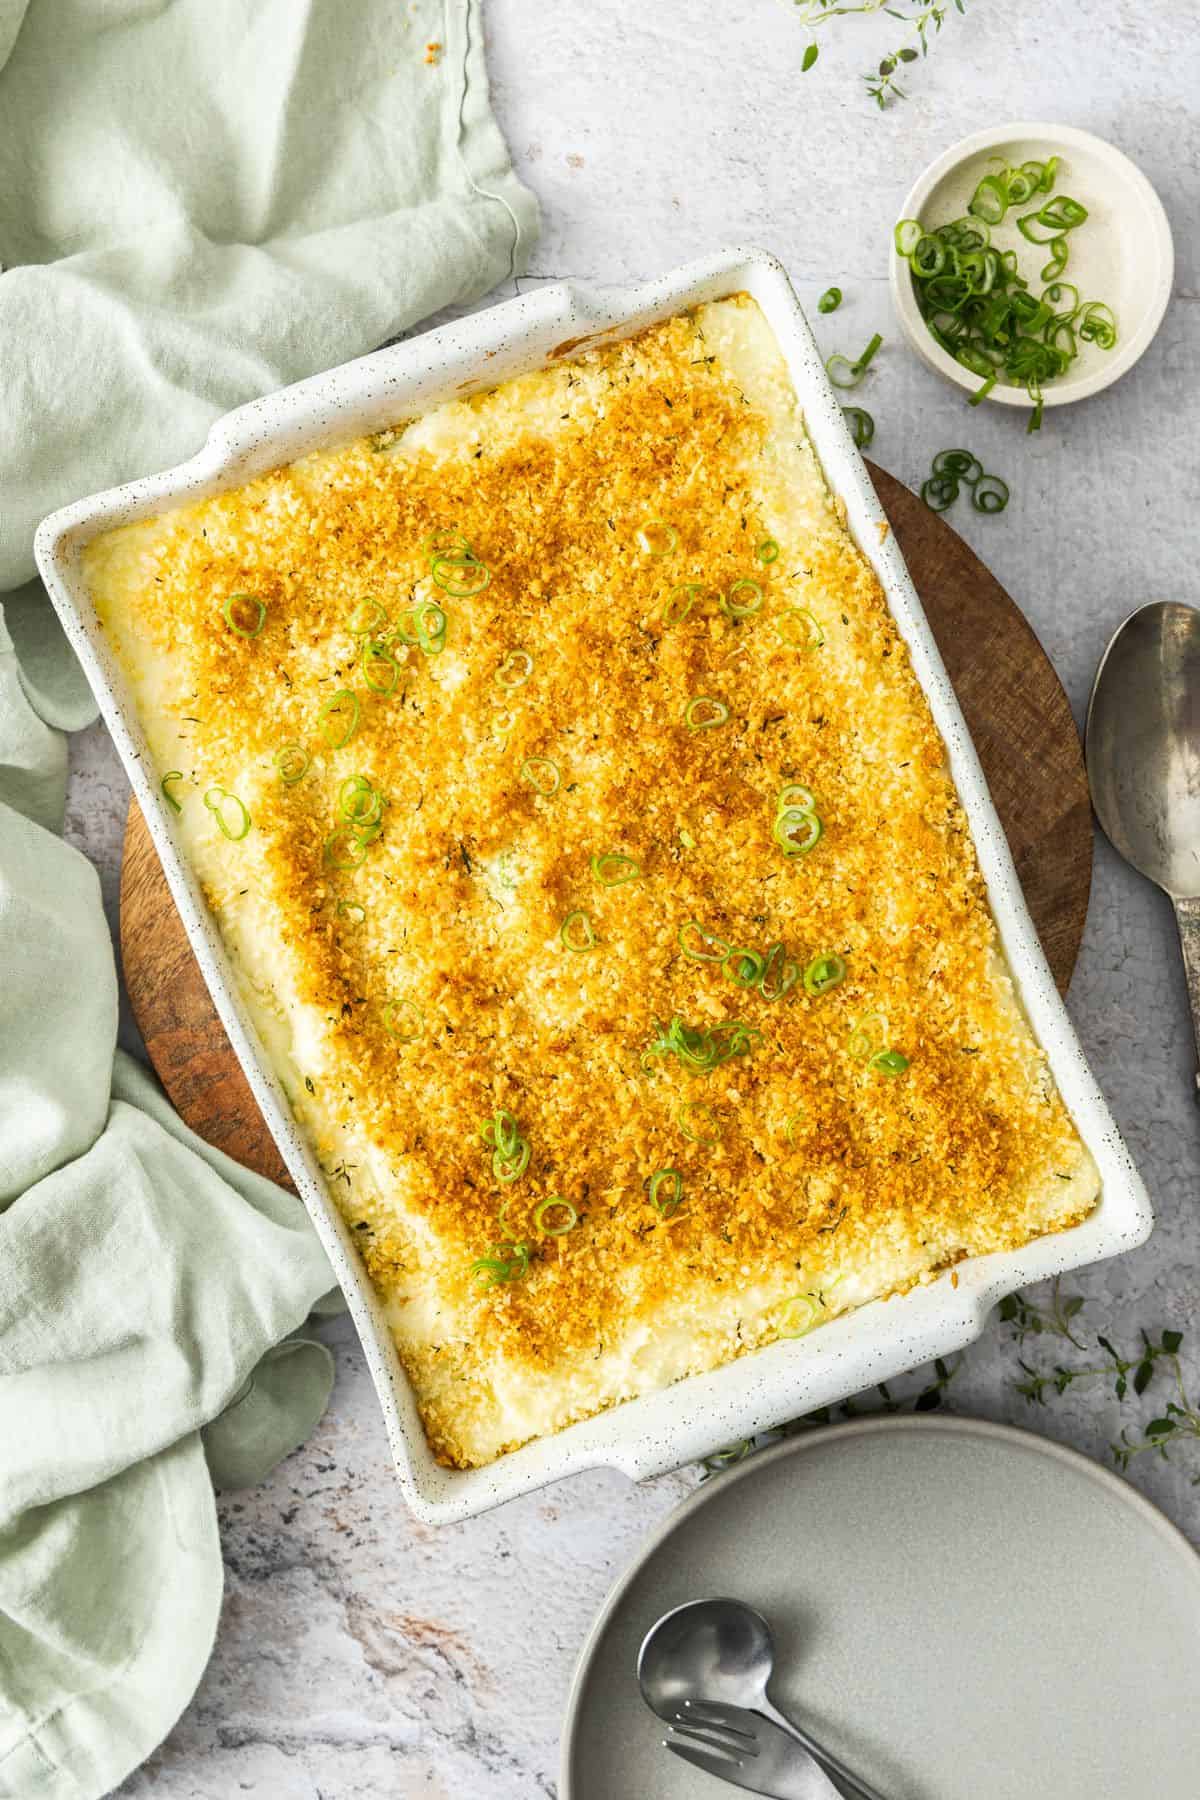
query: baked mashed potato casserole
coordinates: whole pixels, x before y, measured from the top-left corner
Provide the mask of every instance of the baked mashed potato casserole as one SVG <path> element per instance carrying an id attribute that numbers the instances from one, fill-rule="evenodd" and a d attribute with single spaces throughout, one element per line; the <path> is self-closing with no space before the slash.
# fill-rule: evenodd
<path id="1" fill-rule="evenodd" d="M 380 1295 L 436 1457 L 457 1468 L 481 1465 L 530 1439 L 934 1277 L 962 1258 L 1012 1249 L 1085 1218 L 1100 1184 L 1013 991 L 943 747 L 880 587 L 825 483 L 779 348 L 755 302 L 738 294 L 192 505 L 106 533 L 85 552 L 89 587 L 131 687 L 186 854 L 196 869 L 260 1034 Z"/>

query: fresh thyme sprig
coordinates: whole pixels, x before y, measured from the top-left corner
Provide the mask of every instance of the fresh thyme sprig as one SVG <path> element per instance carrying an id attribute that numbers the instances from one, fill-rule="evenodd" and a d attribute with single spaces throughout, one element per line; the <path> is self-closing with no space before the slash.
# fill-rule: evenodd
<path id="1" fill-rule="evenodd" d="M 1036 1370 L 1023 1359 L 1018 1359 L 1027 1379 L 1015 1383 L 1016 1390 L 1030 1403 L 1045 1404 L 1048 1390 L 1060 1395 L 1078 1383 L 1099 1377 L 1111 1377 L 1117 1399 L 1124 1400 L 1130 1388 L 1138 1398 L 1146 1391 L 1154 1377 L 1156 1363 L 1163 1357 L 1174 1357 L 1182 1340 L 1182 1334 L 1171 1331 L 1164 1332 L 1158 1343 L 1143 1331 L 1140 1346 L 1131 1357 L 1123 1356 L 1106 1336 L 1098 1335 L 1096 1340 L 1105 1360 L 1093 1365 L 1076 1366 L 1057 1364 L 1048 1372 Z"/>
<path id="2" fill-rule="evenodd" d="M 1085 1346 L 1072 1334 L 1072 1322 L 1086 1303 L 1081 1295 L 1064 1295 L 1061 1291 L 1061 1277 L 1054 1277 L 1049 1308 L 1040 1308 L 1024 1294 L 1015 1293 L 1005 1297 L 999 1307 L 999 1320 L 1011 1325 L 1018 1342 L 1023 1343 L 1026 1337 L 1050 1334 L 1066 1339 L 1081 1351 Z"/>
<path id="3" fill-rule="evenodd" d="M 792 0 L 799 11 L 801 23 L 809 33 L 809 40 L 801 60 L 801 72 L 808 72 L 818 60 L 820 48 L 816 35 L 817 28 L 835 19 L 855 14 L 883 13 L 902 22 L 917 38 L 917 48 L 910 41 L 884 56 L 875 72 L 865 77 L 869 96 L 882 111 L 895 98 L 907 98 L 897 79 L 900 70 L 928 54 L 930 37 L 939 34 L 952 5 L 960 15 L 965 14 L 967 0 L 907 0 L 902 4 L 887 0 Z"/>
<path id="4" fill-rule="evenodd" d="M 933 1363 L 933 1373 L 912 1393 L 896 1395 L 886 1382 L 877 1384 L 876 1388 L 832 1406 L 821 1407 L 774 1431 L 727 1446 L 704 1459 L 702 1479 L 707 1479 L 741 1462 L 758 1450 L 814 1428 L 858 1417 L 907 1412 L 927 1412 L 937 1410 L 942 1406 L 944 1395 L 962 1364 L 962 1356 L 954 1360 L 939 1358 Z"/>
<path id="5" fill-rule="evenodd" d="M 1182 1331 L 1164 1328 L 1157 1338 L 1143 1330 L 1133 1354 L 1124 1355 L 1108 1337 L 1098 1333 L 1095 1340 L 1102 1357 L 1098 1362 L 1082 1364 L 1056 1363 L 1050 1370 L 1037 1369 L 1022 1357 L 1018 1359 L 1024 1378 L 1014 1382 L 1015 1389 L 1029 1404 L 1045 1406 L 1049 1395 L 1062 1395 L 1078 1383 L 1101 1378 L 1110 1379 L 1117 1400 L 1145 1395 L 1162 1367 L 1173 1379 L 1176 1395 L 1138 1434 L 1125 1427 L 1109 1448 L 1115 1461 L 1124 1472 L 1136 1457 L 1155 1451 L 1166 1460 L 1172 1446 L 1186 1440 L 1200 1441 L 1200 1407 L 1189 1398 L 1181 1364 Z M 1048 1307 L 1040 1307 L 1021 1293 L 1007 1297 L 1000 1307 L 1000 1318 L 1011 1326 L 1019 1344 L 1028 1338 L 1052 1334 L 1084 1350 L 1074 1324 L 1084 1305 L 1083 1297 L 1063 1295 L 1056 1278 Z M 1200 1473 L 1192 1481 L 1200 1486 Z"/>
<path id="6" fill-rule="evenodd" d="M 1190 1399 L 1185 1388 L 1178 1351 L 1183 1335 L 1177 1332 L 1163 1332 L 1161 1348 L 1170 1361 L 1179 1400 L 1167 1402 L 1163 1415 L 1148 1422 L 1141 1437 L 1131 1437 L 1127 1428 L 1123 1429 L 1119 1440 L 1111 1446 L 1114 1457 L 1122 1470 L 1127 1470 L 1132 1460 L 1148 1451 L 1156 1451 L 1166 1460 L 1171 1446 L 1183 1439 L 1200 1439 L 1200 1411 Z M 1193 1485 L 1200 1485 L 1200 1474 L 1192 1477 Z"/>

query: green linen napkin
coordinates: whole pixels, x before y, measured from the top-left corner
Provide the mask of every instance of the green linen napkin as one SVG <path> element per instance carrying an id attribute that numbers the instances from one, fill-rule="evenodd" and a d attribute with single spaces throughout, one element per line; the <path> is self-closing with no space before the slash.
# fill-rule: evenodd
<path id="1" fill-rule="evenodd" d="M 331 1285 L 330 1269 L 298 1201 L 203 1145 L 179 1123 L 144 1070 L 115 1050 L 117 981 L 95 871 L 61 839 L 66 773 L 64 731 L 86 722 L 95 708 L 32 576 L 32 529 L 59 502 L 190 455 L 221 411 L 256 394 L 363 352 L 441 306 L 473 298 L 520 265 L 537 225 L 534 203 L 516 181 L 489 109 L 477 1 L 472 0 L 0 0 L 0 711 L 0 1800 L 91 1800 L 115 1787 L 168 1731 L 198 1682 L 216 1630 L 222 1579 L 212 1487 L 252 1482 L 301 1441 L 325 1406 L 333 1379 L 328 1350 L 298 1334 Z"/>

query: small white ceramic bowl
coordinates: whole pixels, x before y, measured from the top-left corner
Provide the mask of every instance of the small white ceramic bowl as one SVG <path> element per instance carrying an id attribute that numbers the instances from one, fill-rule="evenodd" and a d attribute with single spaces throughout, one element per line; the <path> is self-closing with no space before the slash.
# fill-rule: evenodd
<path id="1" fill-rule="evenodd" d="M 929 229 L 963 216 L 979 180 L 1002 162 L 1017 166 L 1028 159 L 1060 158 L 1053 193 L 1067 193 L 1088 208 L 1088 220 L 1068 235 L 1069 261 L 1060 278 L 1078 286 L 1082 300 L 1104 300 L 1116 314 L 1117 344 L 1107 352 L 1084 342 L 1068 374 L 1046 384 L 1043 401 L 1050 408 L 1095 394 L 1123 375 L 1145 352 L 1161 322 L 1171 292 L 1174 267 L 1173 238 L 1164 208 L 1148 179 L 1121 151 L 1091 133 L 1061 124 L 1016 122 L 977 132 L 958 141 L 925 170 L 908 195 L 899 218 L 915 218 Z M 930 367 L 971 393 L 980 387 L 980 376 L 958 363 L 934 341 L 918 308 L 908 264 L 892 244 L 889 275 L 894 307 L 910 344 Z M 999 249 L 1016 248 L 1020 267 L 1036 295 L 1048 250 L 1026 241 L 1017 230 L 1016 217 L 1051 198 L 1048 194 L 1012 210 L 991 237 Z M 987 398 L 1000 404 L 1028 408 L 1033 404 L 1025 388 L 998 382 Z"/>

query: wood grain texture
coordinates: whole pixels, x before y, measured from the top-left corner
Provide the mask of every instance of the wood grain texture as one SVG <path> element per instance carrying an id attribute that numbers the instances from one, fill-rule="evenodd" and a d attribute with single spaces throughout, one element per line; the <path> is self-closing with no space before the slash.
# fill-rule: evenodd
<path id="1" fill-rule="evenodd" d="M 913 577 L 976 744 L 1034 921 L 1059 988 L 1066 992 L 1085 924 L 1091 882 L 1092 834 L 1088 792 L 1079 738 L 1065 693 L 1037 638 L 1015 603 L 953 529 L 899 482 L 870 463 L 871 475 Z M 244 1164 L 290 1186 L 285 1170 L 217 1015 L 170 895 L 152 840 L 136 803 L 130 802 L 120 894 L 121 951 L 129 997 L 152 1063 L 182 1118 L 200 1135 Z"/>

